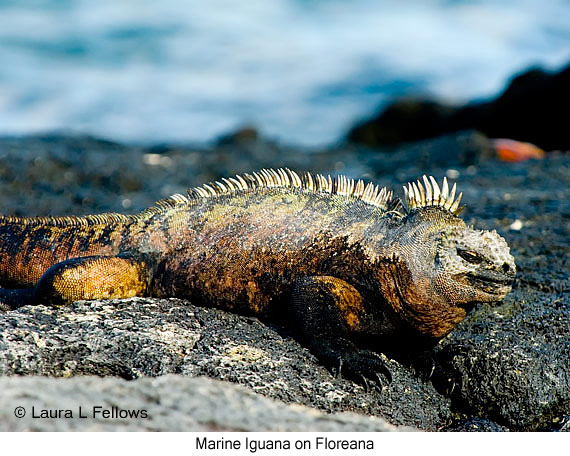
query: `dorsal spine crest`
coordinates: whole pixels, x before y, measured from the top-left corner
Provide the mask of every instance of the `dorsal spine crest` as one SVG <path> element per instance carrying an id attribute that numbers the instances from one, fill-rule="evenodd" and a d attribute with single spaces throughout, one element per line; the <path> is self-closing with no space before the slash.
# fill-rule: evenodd
<path id="1" fill-rule="evenodd" d="M 464 208 L 459 206 L 462 196 L 462 192 L 456 197 L 456 184 L 454 183 L 450 192 L 447 178 L 444 176 L 441 190 L 433 176 L 422 176 L 423 183 L 419 181 L 409 183 L 403 187 L 408 211 L 410 211 L 425 207 L 440 207 L 457 216 Z"/>
<path id="2" fill-rule="evenodd" d="M 222 182 L 218 181 L 189 189 L 186 201 L 166 199 L 166 203 L 158 202 L 170 206 L 185 203 L 199 199 L 265 188 L 290 188 L 304 190 L 308 192 L 335 194 L 357 198 L 369 204 L 386 210 L 392 205 L 393 193 L 385 188 L 380 188 L 372 183 L 365 184 L 362 180 L 355 181 L 343 175 L 333 178 L 329 175 L 306 173 L 302 176 L 287 168 L 266 169 L 229 178 L 221 178 Z M 398 210 L 399 215 L 404 215 Z"/>
<path id="3" fill-rule="evenodd" d="M 7 223 L 15 223 L 31 225 L 46 225 L 62 227 L 71 226 L 86 226 L 115 223 L 127 223 L 146 218 L 178 206 L 195 204 L 199 200 L 220 196 L 252 191 L 256 189 L 290 188 L 313 193 L 335 194 L 358 199 L 366 203 L 379 208 L 393 216 L 403 216 L 410 211 L 424 207 L 435 206 L 440 207 L 455 215 L 459 214 L 464 207 L 458 207 L 463 193 L 456 196 L 456 184 L 449 190 L 448 180 L 444 177 L 441 189 L 433 177 L 423 176 L 423 183 L 419 180 L 404 186 L 405 199 L 408 209 L 403 208 L 399 198 L 393 198 L 393 192 L 370 182 L 366 183 L 360 179 L 356 181 L 343 175 L 333 178 L 329 175 L 306 173 L 301 176 L 287 167 L 276 169 L 264 169 L 250 174 L 238 175 L 189 189 L 186 195 L 176 194 L 157 202 L 137 215 L 126 215 L 115 213 L 107 213 L 95 215 L 54 217 L 50 216 L 28 218 L 12 216 L 0 216 L 0 221 Z"/>
<path id="4" fill-rule="evenodd" d="M 0 223 L 15 224 L 31 226 L 36 226 L 41 225 L 59 227 L 69 227 L 71 226 L 82 227 L 98 225 L 108 225 L 116 223 L 127 223 L 135 220 L 136 215 L 127 215 L 116 213 L 104 213 L 102 214 L 79 216 L 48 216 L 30 217 L 8 216 L 0 216 Z"/>

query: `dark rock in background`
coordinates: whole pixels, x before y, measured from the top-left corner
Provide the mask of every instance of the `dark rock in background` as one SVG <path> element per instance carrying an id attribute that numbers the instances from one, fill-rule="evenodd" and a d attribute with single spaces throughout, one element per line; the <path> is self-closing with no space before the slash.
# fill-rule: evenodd
<path id="1" fill-rule="evenodd" d="M 365 389 L 343 378 L 335 378 L 283 327 L 213 309 L 199 308 L 186 301 L 133 298 L 129 300 L 80 302 L 66 308 L 30 307 L 0 314 L 0 374 L 0 403 L 11 404 L 9 394 L 25 395 L 26 388 L 41 403 L 64 406 L 67 395 L 86 398 L 91 390 L 123 395 L 120 404 L 140 405 L 141 396 L 160 406 L 160 423 L 140 423 L 140 429 L 166 429 L 181 410 L 194 410 L 176 388 L 191 389 L 191 377 L 206 376 L 226 381 L 214 384 L 211 400 L 200 404 L 205 414 L 214 417 L 207 425 L 221 429 L 233 428 L 229 418 L 215 414 L 226 406 L 234 382 L 273 401 L 259 400 L 250 425 L 238 429 L 256 429 L 265 408 L 280 407 L 273 400 L 310 406 L 327 413 L 357 412 L 363 419 L 342 421 L 342 430 L 364 430 L 367 415 L 379 416 L 394 424 L 429 430 L 567 430 L 570 392 L 570 285 L 568 276 L 570 252 L 570 156 L 552 152 L 545 160 L 511 164 L 496 160 L 490 141 L 481 133 L 465 132 L 398 147 L 396 154 L 384 154 L 354 145 L 310 153 L 257 139 L 207 148 L 174 146 L 131 147 L 88 137 L 50 136 L 0 139 L 0 212 L 21 215 L 61 215 L 111 211 L 133 213 L 166 196 L 223 176 L 271 166 L 363 177 L 389 186 L 401 195 L 401 185 L 426 173 L 457 180 L 466 208 L 463 219 L 479 228 L 496 229 L 507 239 L 519 269 L 512 293 L 501 303 L 479 306 L 460 326 L 423 357 L 387 361 L 395 380 L 381 391 Z M 174 429 L 203 429 L 204 422 L 194 415 Z M 24 429 L 8 411 L 0 416 L 3 428 Z M 264 430 L 283 430 L 278 414 L 263 420 Z M 301 409 L 308 429 L 320 429 L 311 409 Z M 164 404 L 177 404 L 169 416 Z M 47 388 L 41 399 L 36 390 Z M 56 377 L 42 380 L 35 375 Z M 92 377 L 120 377 L 124 380 Z"/>
<path id="2" fill-rule="evenodd" d="M 244 145 L 248 145 L 254 143 L 259 142 L 261 138 L 256 128 L 252 126 L 244 126 L 231 133 L 221 136 L 217 141 L 217 145 L 219 146 L 230 145 L 228 146 Z"/>
<path id="3" fill-rule="evenodd" d="M 534 68 L 514 77 L 503 93 L 494 100 L 486 102 L 473 102 L 463 106 L 455 106 L 432 100 L 411 98 L 397 101 L 390 105 L 378 115 L 353 127 L 347 135 L 347 141 L 375 147 L 415 141 L 467 129 L 476 129 L 493 138 L 507 138 L 533 143 L 546 150 L 570 150 L 570 137 L 568 133 L 568 117 L 566 113 L 570 104 L 570 65 L 557 73 L 550 73 L 538 68 Z"/>

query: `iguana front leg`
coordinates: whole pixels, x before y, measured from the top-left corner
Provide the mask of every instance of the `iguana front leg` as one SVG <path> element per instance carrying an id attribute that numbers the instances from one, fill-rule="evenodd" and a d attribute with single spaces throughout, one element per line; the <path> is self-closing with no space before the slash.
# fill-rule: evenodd
<path id="1" fill-rule="evenodd" d="M 15 309 L 25 305 L 47 304 L 58 305 L 69 304 L 77 300 L 110 299 L 125 298 L 145 295 L 149 287 L 151 273 L 147 265 L 144 261 L 124 256 L 89 256 L 69 259 L 56 264 L 49 268 L 42 276 L 34 288 L 10 289 L 0 288 L 0 309 L 7 310 Z"/>
<path id="2" fill-rule="evenodd" d="M 331 276 L 313 276 L 297 280 L 291 296 L 292 306 L 295 323 L 308 346 L 321 361 L 343 374 L 367 385 L 369 380 L 382 385 L 384 376 L 390 383 L 391 375 L 381 357 L 375 352 L 357 347 L 353 340 L 366 334 L 366 312 L 361 295 L 356 288 L 345 281 Z"/>

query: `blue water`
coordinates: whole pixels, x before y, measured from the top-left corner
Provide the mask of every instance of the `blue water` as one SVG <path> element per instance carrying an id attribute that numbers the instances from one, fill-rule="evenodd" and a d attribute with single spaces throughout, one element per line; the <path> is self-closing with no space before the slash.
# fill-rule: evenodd
<path id="1" fill-rule="evenodd" d="M 139 142 L 203 142 L 244 124 L 255 124 L 264 134 L 284 142 L 311 146 L 335 143 L 356 120 L 369 116 L 394 96 L 416 93 L 428 94 L 457 102 L 493 96 L 501 90 L 509 76 L 535 63 L 555 70 L 570 60 L 570 0 L 482 0 L 478 1 L 394 0 L 243 0 L 148 1 L 142 0 L 0 0 L 0 134 L 23 134 L 61 129 L 100 135 L 111 139 Z"/>

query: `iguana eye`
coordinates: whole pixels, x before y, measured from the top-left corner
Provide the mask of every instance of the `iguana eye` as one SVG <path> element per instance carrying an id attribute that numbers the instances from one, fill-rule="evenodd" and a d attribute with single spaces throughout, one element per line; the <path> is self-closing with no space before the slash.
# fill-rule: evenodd
<path id="1" fill-rule="evenodd" d="M 463 250 L 458 248 L 457 250 L 457 254 L 463 259 L 468 262 L 474 264 L 479 264 L 484 261 L 476 252 L 467 250 Z"/>

